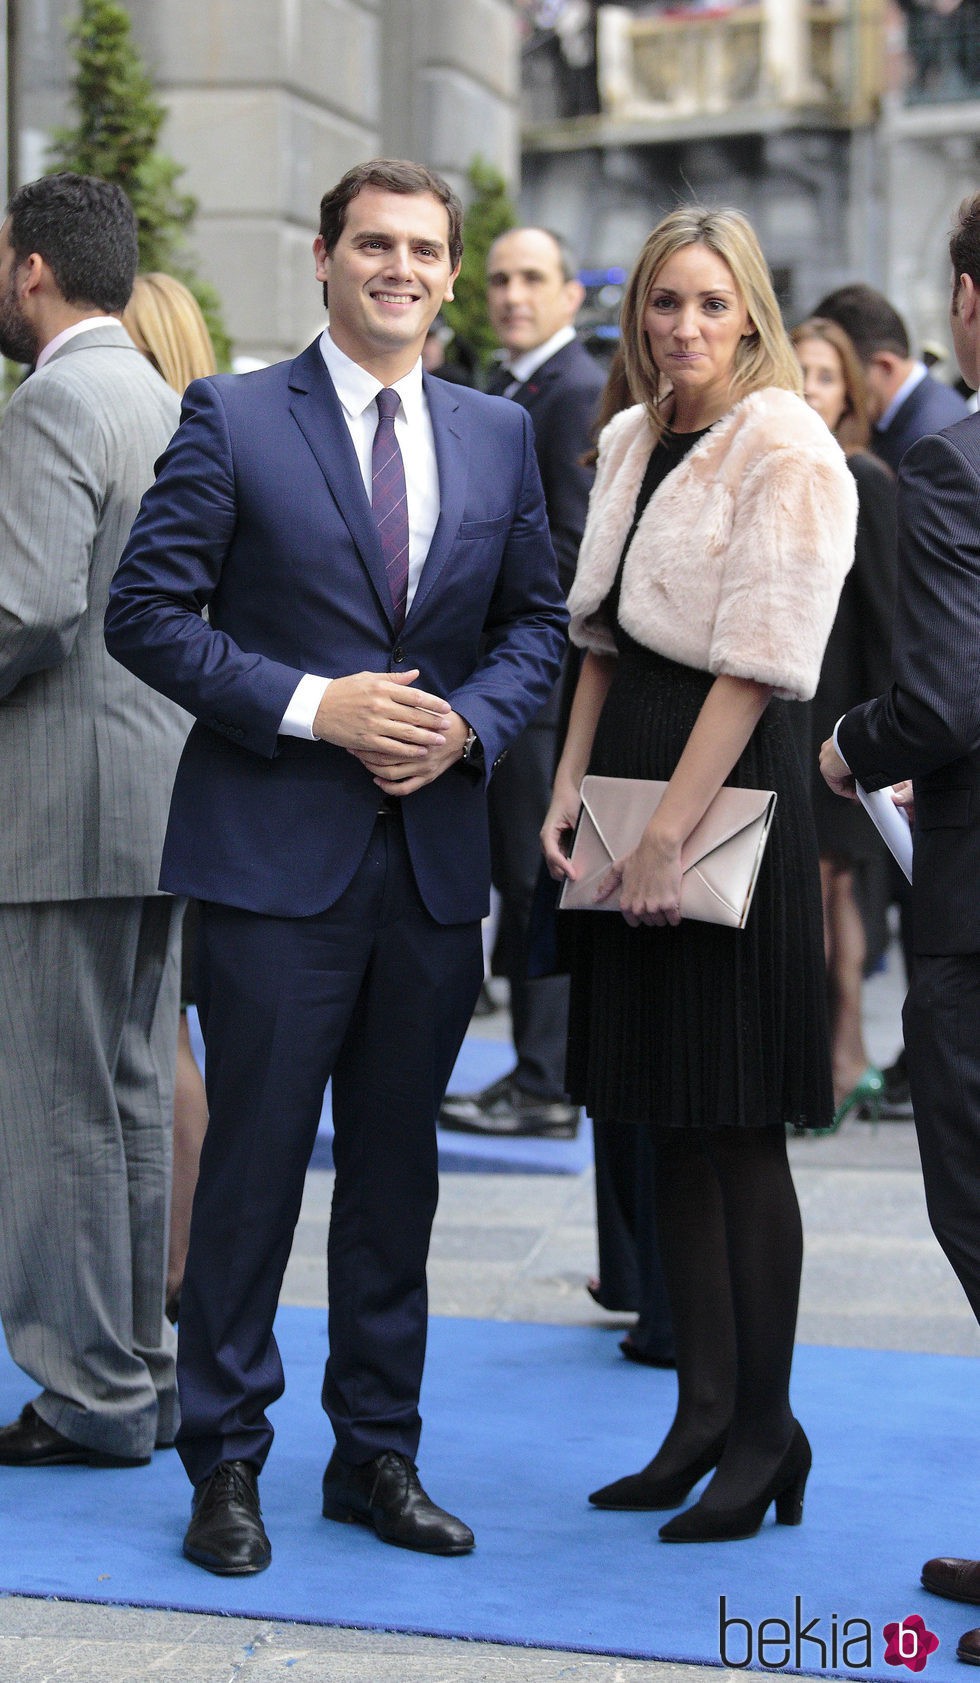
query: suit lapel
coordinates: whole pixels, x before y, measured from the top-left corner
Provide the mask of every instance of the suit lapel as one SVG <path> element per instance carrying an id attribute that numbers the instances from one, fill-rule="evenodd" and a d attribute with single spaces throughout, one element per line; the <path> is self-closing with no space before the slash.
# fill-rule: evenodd
<path id="1" fill-rule="evenodd" d="M 439 479 L 440 512 L 416 593 L 408 616 L 409 620 L 429 595 L 451 554 L 466 503 L 468 462 L 463 440 L 463 424 L 451 384 L 425 375 L 423 379 L 432 424 Z"/>
<path id="2" fill-rule="evenodd" d="M 514 393 L 514 399 L 532 413 L 547 392 L 549 386 L 562 375 L 564 363 L 568 360 L 568 353 L 574 350 L 574 343 L 570 342 L 556 352 L 530 376 L 528 380 Z"/>
<path id="3" fill-rule="evenodd" d="M 290 411 L 303 434 L 323 474 L 337 508 L 362 559 L 389 623 L 394 617 L 378 532 L 343 411 L 316 341 L 294 361 L 290 374 Z"/>

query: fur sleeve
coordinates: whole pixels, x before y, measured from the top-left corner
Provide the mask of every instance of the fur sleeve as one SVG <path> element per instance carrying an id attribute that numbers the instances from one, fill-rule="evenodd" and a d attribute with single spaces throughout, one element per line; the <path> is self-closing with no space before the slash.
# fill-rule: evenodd
<path id="1" fill-rule="evenodd" d="M 857 511 L 856 489 L 842 452 L 828 439 L 833 448 L 810 447 L 798 441 L 766 451 L 747 471 L 736 493 L 733 523 L 710 645 L 709 671 L 748 678 L 771 686 L 781 698 L 806 700 L 814 695 L 843 580 L 853 561 Z"/>
<path id="2" fill-rule="evenodd" d="M 600 608 L 613 583 L 648 450 L 640 449 L 639 468 L 623 473 L 630 455 L 645 434 L 645 412 L 641 406 L 634 406 L 614 416 L 600 434 L 595 478 L 590 497 L 588 515 L 577 562 L 575 578 L 568 600 L 570 640 L 579 647 L 601 654 L 616 653 L 615 636 Z"/>

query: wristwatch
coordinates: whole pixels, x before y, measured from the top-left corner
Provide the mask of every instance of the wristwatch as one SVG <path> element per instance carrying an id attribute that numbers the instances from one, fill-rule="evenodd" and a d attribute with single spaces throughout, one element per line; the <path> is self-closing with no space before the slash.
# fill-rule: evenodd
<path id="1" fill-rule="evenodd" d="M 485 760 L 483 746 L 475 730 L 470 726 L 464 743 L 460 763 L 461 767 L 481 777 L 485 774 Z"/>

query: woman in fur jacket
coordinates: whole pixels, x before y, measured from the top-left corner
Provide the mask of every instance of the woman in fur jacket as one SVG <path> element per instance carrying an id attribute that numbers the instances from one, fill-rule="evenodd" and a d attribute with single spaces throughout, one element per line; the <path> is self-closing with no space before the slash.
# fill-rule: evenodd
<path id="1" fill-rule="evenodd" d="M 649 1465 L 592 1493 L 599 1508 L 680 1509 L 697 1482 L 714 1470 L 699 1500 L 660 1528 L 664 1541 L 695 1542 L 754 1535 L 773 1501 L 781 1523 L 799 1523 L 811 1456 L 788 1397 L 802 1257 L 801 1219 L 786 1154 L 786 1128 L 822 1130 L 833 1118 L 817 846 L 791 716 L 794 702 L 812 697 L 843 580 L 854 556 L 855 486 L 838 443 L 800 397 L 800 376 L 755 234 L 740 212 L 683 207 L 667 216 L 647 239 L 627 287 L 620 330 L 630 390 L 642 400 L 613 419 L 600 439 L 597 473 L 570 606 L 572 637 L 586 652 L 541 845 L 553 878 L 576 877 L 568 856 L 584 773 L 668 781 L 664 796 L 635 850 L 615 861 L 594 894 L 606 913 L 568 912 L 572 973 L 568 1078 L 572 1094 L 595 1117 L 651 1129 L 659 1238 L 677 1345 L 678 1397 L 675 1420 Z M 777 791 L 776 814 L 743 930 L 682 918 L 682 848 L 723 783 Z"/>

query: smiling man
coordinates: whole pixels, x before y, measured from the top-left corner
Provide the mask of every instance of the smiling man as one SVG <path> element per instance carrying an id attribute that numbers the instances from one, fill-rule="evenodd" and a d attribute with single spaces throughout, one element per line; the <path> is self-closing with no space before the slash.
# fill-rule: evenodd
<path id="1" fill-rule="evenodd" d="M 329 1351 L 321 1398 L 337 1441 L 323 1480 L 323 1515 L 372 1526 L 383 1541 L 433 1554 L 460 1555 L 474 1546 L 471 1529 L 428 1499 L 415 1470 L 427 1311 L 425 1261 L 438 1192 L 435 1117 L 482 979 L 480 923 L 489 899 L 486 783 L 495 763 L 549 693 L 560 665 L 565 621 L 528 418 L 517 408 L 422 375 L 420 354 L 429 325 L 451 292 L 461 255 L 461 204 L 444 180 L 413 163 L 378 159 L 351 170 L 324 198 L 314 252 L 330 325 L 297 359 L 254 374 L 200 381 L 188 389 L 181 426 L 141 511 L 115 581 L 105 627 L 111 652 L 197 717 L 175 784 L 161 880 L 202 900 L 199 1005 L 205 1034 L 210 1112 L 181 1301 L 178 1370 L 183 1425 L 177 1444 L 195 1491 L 184 1554 L 217 1574 L 256 1573 L 271 1559 L 256 1487 L 273 1435 L 265 1412 L 284 1387 L 272 1324 L 327 1081 L 331 1078 L 336 1176 L 329 1240 Z"/>

